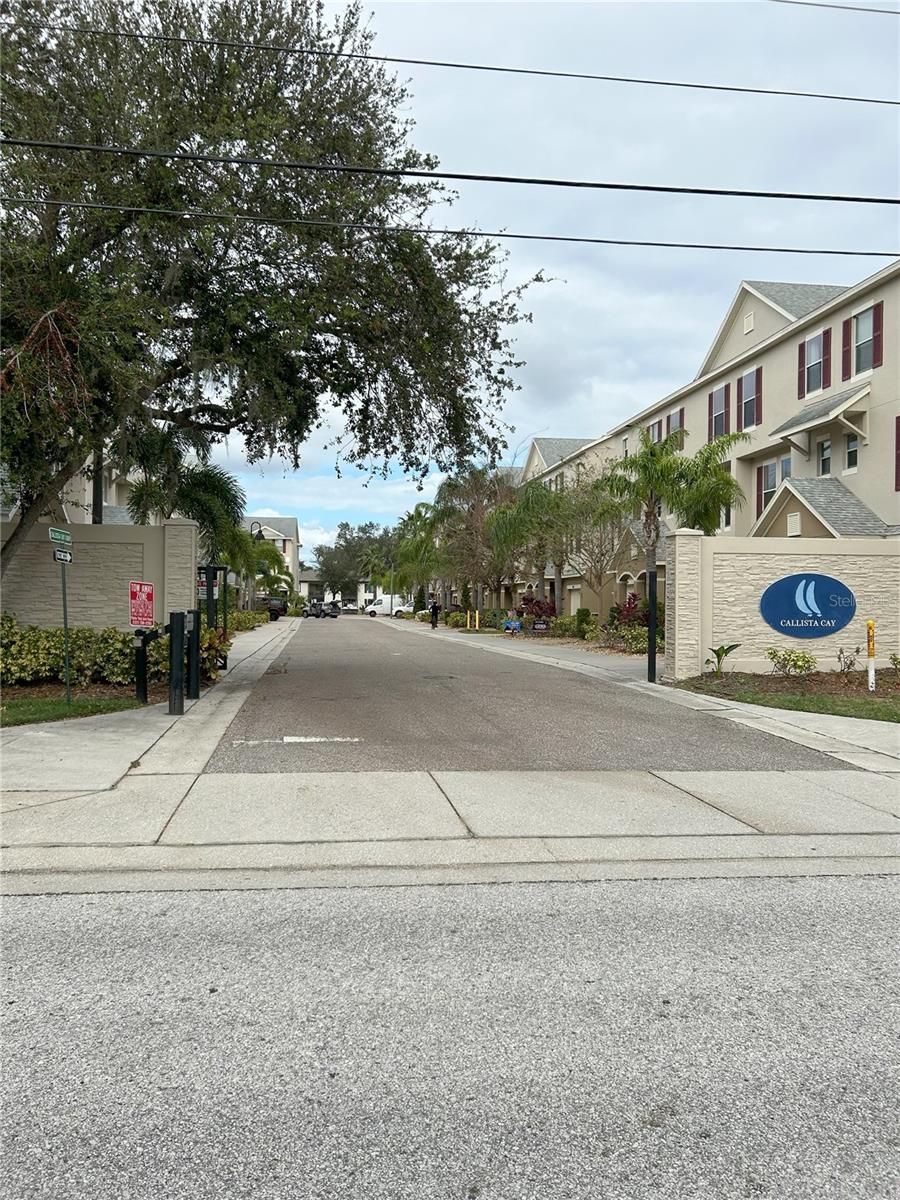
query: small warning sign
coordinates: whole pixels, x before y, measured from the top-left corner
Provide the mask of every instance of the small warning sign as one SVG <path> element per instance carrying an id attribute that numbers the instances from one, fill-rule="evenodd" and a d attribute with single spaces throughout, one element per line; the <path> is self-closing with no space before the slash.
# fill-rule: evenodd
<path id="1" fill-rule="evenodd" d="M 154 624 L 154 586 L 153 582 L 135 581 L 130 581 L 129 585 L 130 593 L 130 626 L 148 628 Z"/>

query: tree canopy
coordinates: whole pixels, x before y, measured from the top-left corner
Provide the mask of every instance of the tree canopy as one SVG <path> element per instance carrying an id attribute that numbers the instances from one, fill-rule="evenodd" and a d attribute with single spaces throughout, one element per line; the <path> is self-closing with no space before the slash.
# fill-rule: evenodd
<path id="1" fill-rule="evenodd" d="M 304 441 L 333 409 L 339 416 L 341 457 L 373 471 L 393 462 L 418 475 L 478 456 L 493 462 L 503 448 L 502 401 L 515 386 L 511 329 L 520 319 L 521 288 L 505 285 L 500 251 L 484 239 L 387 230 L 426 223 L 433 204 L 453 199 L 439 184 L 420 180 L 43 148 L 6 147 L 4 194 L 29 201 L 4 212 L 3 455 L 7 491 L 27 528 L 93 452 L 150 419 L 217 437 L 240 434 L 251 462 L 275 453 L 297 465 Z M 412 145 L 407 92 L 384 65 L 370 60 L 166 40 L 180 36 L 367 53 L 373 38 L 354 3 L 330 18 L 315 0 L 152 0 L 18 0 L 6 39 L 4 132 L 13 138 L 399 169 L 437 166 Z M 100 37 L 46 30 L 41 22 L 112 31 Z M 299 218 L 373 226 L 375 230 L 289 223 Z M 117 37 L 117 30 L 159 35 L 158 40 Z M 184 216 L 185 210 L 235 215 L 217 219 Z M 173 210 L 170 216 L 129 211 L 141 207 Z M 67 200 L 122 209 L 68 207 Z M 282 224 L 239 219 L 261 213 Z"/>

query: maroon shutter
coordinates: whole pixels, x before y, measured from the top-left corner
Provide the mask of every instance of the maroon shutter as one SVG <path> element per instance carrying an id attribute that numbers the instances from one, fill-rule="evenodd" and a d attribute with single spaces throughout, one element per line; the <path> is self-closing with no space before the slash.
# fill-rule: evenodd
<path id="1" fill-rule="evenodd" d="M 823 388 L 827 388 L 831 386 L 831 349 L 832 331 L 830 326 L 823 331 L 822 370 L 822 384 Z"/>
<path id="2" fill-rule="evenodd" d="M 737 380 L 736 389 L 736 427 L 739 432 L 743 430 L 743 376 Z"/>
<path id="3" fill-rule="evenodd" d="M 801 341 L 798 347 L 798 370 L 797 391 L 798 399 L 804 399 L 806 394 L 805 357 L 806 345 L 805 341 Z"/>
<path id="4" fill-rule="evenodd" d="M 847 317 L 842 324 L 842 380 L 845 381 L 851 378 L 851 341 L 852 319 Z"/>
<path id="5" fill-rule="evenodd" d="M 679 427 L 680 435 L 679 442 L 682 449 L 684 447 L 685 433 L 685 408 L 681 407 L 679 411 Z"/>
<path id="6" fill-rule="evenodd" d="M 900 415 L 895 418 L 895 491 L 900 492 Z"/>
<path id="7" fill-rule="evenodd" d="M 669 436 L 671 432 L 671 414 L 667 414 L 666 419 L 666 435 Z"/>
<path id="8" fill-rule="evenodd" d="M 762 390 L 762 380 L 763 368 L 760 366 L 756 368 L 756 388 L 755 411 L 756 424 L 761 426 L 763 417 Z"/>
<path id="9" fill-rule="evenodd" d="M 711 442 L 713 438 L 713 394 L 711 391 L 708 395 L 708 442 Z"/>
<path id="10" fill-rule="evenodd" d="M 883 302 L 880 301 L 874 305 L 873 312 L 873 367 L 880 367 L 883 363 Z"/>
<path id="11" fill-rule="evenodd" d="M 762 514 L 763 508 L 763 466 L 757 466 L 756 473 L 756 512 L 757 518 Z"/>
<path id="12" fill-rule="evenodd" d="M 726 435 L 730 433 L 731 426 L 730 417 L 730 384 L 726 383 L 725 387 L 724 402 L 724 432 Z"/>

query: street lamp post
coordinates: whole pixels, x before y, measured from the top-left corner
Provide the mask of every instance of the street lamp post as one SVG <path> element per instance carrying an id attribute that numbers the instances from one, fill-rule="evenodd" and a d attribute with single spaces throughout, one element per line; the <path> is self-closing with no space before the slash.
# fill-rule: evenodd
<path id="1" fill-rule="evenodd" d="M 256 543 L 261 543 L 265 540 L 261 523 L 257 521 L 252 521 L 249 528 L 249 532 L 251 536 Z M 250 603 L 251 609 L 255 609 L 256 595 L 256 575 L 254 570 L 250 583 L 250 593 L 251 591 Z M 254 534 L 254 527 L 256 527 L 256 531 Z"/>

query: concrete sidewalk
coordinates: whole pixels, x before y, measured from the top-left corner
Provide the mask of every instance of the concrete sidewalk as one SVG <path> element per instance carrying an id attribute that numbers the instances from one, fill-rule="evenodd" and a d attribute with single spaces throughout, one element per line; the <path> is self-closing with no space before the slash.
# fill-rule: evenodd
<path id="1" fill-rule="evenodd" d="M 169 739 L 169 746 L 177 741 L 190 743 L 197 731 L 212 729 L 209 719 L 215 710 L 246 697 L 251 686 L 299 626 L 299 618 L 288 618 L 236 635 L 229 659 L 229 670 L 213 688 L 207 689 L 199 701 L 186 703 L 185 717 L 170 716 L 164 704 L 85 718 L 27 725 L 0 730 L 0 750 L 5 808 L 18 803 L 17 793 L 55 792 L 69 795 L 110 789 L 179 722 L 182 737 Z"/>

